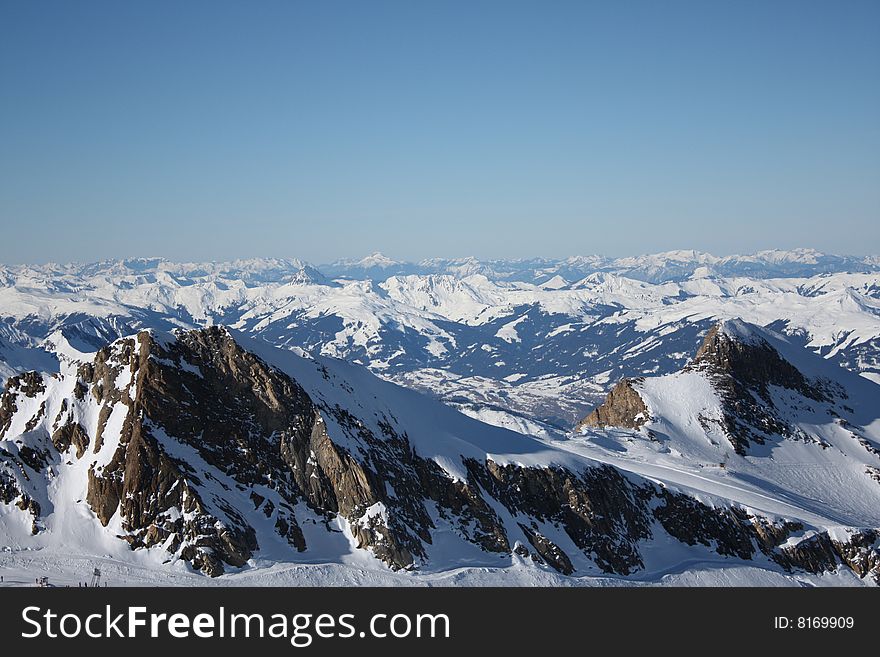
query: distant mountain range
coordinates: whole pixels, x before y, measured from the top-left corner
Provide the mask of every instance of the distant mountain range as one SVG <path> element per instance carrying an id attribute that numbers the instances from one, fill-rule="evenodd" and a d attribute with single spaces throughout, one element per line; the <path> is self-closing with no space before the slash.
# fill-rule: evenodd
<path id="1" fill-rule="evenodd" d="M 84 264 L 0 266 L 0 284 L 10 275 L 31 271 L 35 274 L 79 277 L 166 274 L 191 279 L 210 277 L 235 278 L 251 284 L 280 282 L 293 276 L 306 276 L 317 281 L 337 278 L 382 281 L 392 276 L 444 274 L 461 278 L 480 274 L 493 281 L 515 281 L 544 284 L 557 277 L 567 282 L 575 282 L 594 273 L 609 273 L 637 280 L 654 283 L 680 281 L 693 277 L 727 277 L 738 276 L 759 278 L 802 277 L 841 272 L 859 273 L 880 271 L 880 256 L 852 256 L 827 254 L 813 249 L 802 248 L 790 250 L 767 250 L 748 255 L 717 256 L 693 250 L 681 250 L 638 256 L 614 258 L 599 255 L 577 256 L 561 259 L 532 258 L 484 260 L 472 257 L 427 259 L 419 262 L 398 261 L 377 253 L 358 259 L 344 259 L 329 263 L 314 265 L 298 259 L 265 258 L 205 263 L 178 263 L 159 258 L 133 258 Z"/>
<path id="2" fill-rule="evenodd" d="M 542 284 L 556 277 L 573 282 L 596 272 L 610 273 L 652 283 L 679 281 L 695 276 L 746 276 L 758 278 L 801 277 L 834 272 L 871 272 L 880 270 L 880 259 L 876 256 L 861 257 L 830 255 L 812 249 L 768 250 L 749 255 L 735 255 L 720 257 L 692 250 L 683 250 L 631 257 L 611 258 L 595 255 L 559 259 L 481 260 L 473 257 L 454 259 L 433 258 L 416 263 L 396 261 L 377 252 L 360 260 L 340 260 L 317 267 L 328 276 L 355 279 L 384 280 L 390 276 L 445 274 L 461 277 L 479 274 L 496 281 L 519 281 Z"/>

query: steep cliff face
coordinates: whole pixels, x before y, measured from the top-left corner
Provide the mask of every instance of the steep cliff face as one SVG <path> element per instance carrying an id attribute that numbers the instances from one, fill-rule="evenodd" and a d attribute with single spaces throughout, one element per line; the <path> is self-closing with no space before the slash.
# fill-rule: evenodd
<path id="1" fill-rule="evenodd" d="M 569 568 L 569 555 L 542 532 L 548 533 L 562 531 L 576 548 L 592 559 L 602 571 L 627 575 L 643 567 L 638 542 L 652 536 L 649 501 L 655 493 L 651 488 L 635 486 L 616 470 L 606 466 L 597 466 L 578 472 L 556 467 L 524 468 L 513 465 L 500 465 L 489 459 L 484 463 L 468 461 L 470 475 L 489 496 L 497 500 L 513 515 L 529 519 L 525 531 L 529 543 L 538 555 L 562 572 Z"/>
<path id="2" fill-rule="evenodd" d="M 40 532 L 41 508 L 39 502 L 32 497 L 26 484 L 31 481 L 31 473 L 42 471 L 51 455 L 46 444 L 29 445 L 18 441 L 13 452 L 9 449 L 10 445 L 0 446 L 0 503 L 13 505 L 29 517 L 31 534 Z M 46 381 L 44 375 L 36 372 L 28 372 L 8 379 L 0 403 L 0 439 L 7 433 L 16 417 L 24 418 L 24 429 L 29 432 L 45 415 L 45 402 L 39 400 L 46 390 Z"/>
<path id="3" fill-rule="evenodd" d="M 763 399 L 769 397 L 768 387 L 773 385 L 796 391 L 804 396 L 817 401 L 823 401 L 828 398 L 815 382 L 810 382 L 794 365 L 783 358 L 758 331 L 746 323 L 736 320 L 717 323 L 708 332 L 691 363 L 689 369 L 706 371 L 721 376 L 728 376 L 741 384 L 759 392 Z"/>
<path id="4" fill-rule="evenodd" d="M 247 348 L 226 329 L 217 327 L 174 334 L 144 332 L 106 345 L 85 362 L 64 361 L 57 375 L 30 373 L 10 379 L 0 402 L 0 503 L 21 517 L 39 545 L 82 540 L 82 532 L 70 530 L 93 522 L 107 539 L 170 562 L 181 560 L 211 577 L 268 560 L 338 560 L 349 546 L 396 570 L 459 568 L 463 563 L 510 564 L 515 559 L 567 575 L 602 572 L 623 577 L 670 565 L 654 546 L 671 542 L 695 554 L 751 561 L 768 568 L 822 572 L 844 565 L 863 577 L 877 577 L 880 570 L 876 531 L 866 530 L 832 534 L 801 519 L 758 512 L 752 506 L 674 486 L 581 455 L 567 445 L 556 446 L 471 420 L 441 405 L 378 380 L 360 369 L 329 359 L 318 360 L 247 341 Z M 590 432 L 612 424 L 638 432 L 656 421 L 649 396 L 641 396 L 642 381 L 624 381 L 583 425 Z"/>
<path id="5" fill-rule="evenodd" d="M 21 429 L 26 442 L 44 446 L 15 445 L 17 453 L 3 452 L 2 502 L 32 508 L 36 524 L 40 508 L 7 472 L 14 467 L 29 480 L 28 471 L 38 476 L 69 459 L 88 460 L 86 501 L 101 525 L 119 527 L 119 536 L 134 549 L 160 547 L 209 575 L 223 574 L 225 566 L 241 567 L 261 548 L 252 514 L 259 513 L 298 553 L 309 549 L 295 509 L 301 502 L 326 524 L 339 515 L 344 518 L 358 547 L 367 549 L 392 568 L 411 568 L 424 560 L 434 524 L 425 504 L 429 504 L 467 540 L 490 552 L 509 552 L 508 536 L 492 509 L 469 482 L 454 479 L 432 460 L 420 458 L 387 416 L 368 424 L 337 403 L 316 405 L 305 390 L 289 376 L 240 347 L 225 329 L 213 328 L 161 337 L 147 331 L 112 343 L 58 383 L 71 392 L 47 418 L 46 403 L 53 404 L 40 374 L 32 373 L 10 380 L 0 405 L 0 421 L 6 429 L 21 416 L 15 403 L 23 396 L 41 408 Z M 328 433 L 328 420 L 339 433 L 336 443 Z M 357 454 L 342 445 L 357 446 Z"/>
<path id="6" fill-rule="evenodd" d="M 743 322 L 729 321 L 717 324 L 708 333 L 687 370 L 705 373 L 711 380 L 723 402 L 724 415 L 721 421 L 736 451 L 745 455 L 752 444 L 763 445 L 769 436 L 796 437 L 796 433 L 778 412 L 771 393 L 772 387 L 793 391 L 808 400 L 816 402 L 830 402 L 837 396 L 845 399 L 845 392 L 833 389 L 829 382 L 810 381 L 792 364 L 783 358 L 766 339 Z"/>
<path id="7" fill-rule="evenodd" d="M 210 485 L 210 474 L 215 468 L 244 492 L 294 550 L 309 549 L 294 508 L 301 501 L 327 521 L 339 514 L 349 522 L 358 547 L 367 548 L 392 568 L 408 568 L 425 555 L 423 544 L 430 541 L 431 520 L 422 502 L 433 495 L 463 527 L 476 519 L 478 528 L 492 515 L 483 503 L 477 513 L 471 508 L 478 499 L 466 486 L 450 487 L 441 473 L 413 454 L 411 446 L 387 423 L 380 423 L 379 435 L 341 406 L 318 408 L 303 388 L 288 376 L 240 347 L 225 329 L 213 328 L 181 334 L 173 341 L 163 341 L 146 332 L 100 351 L 91 365 L 80 368 L 81 381 L 100 406 L 96 443 L 100 443 L 115 404 L 122 404 L 124 417 L 115 450 L 106 464 L 89 469 L 88 502 L 104 526 L 119 512 L 126 539 L 134 548 L 161 545 L 210 575 L 223 573 L 223 564 L 242 567 L 259 547 L 257 533 L 247 518 L 248 512 L 228 500 L 228 484 Z M 322 412 L 366 447 L 360 460 L 330 438 Z M 123 376 L 128 385 L 121 389 L 114 384 Z M 386 482 L 391 483 L 397 495 L 389 495 Z"/>

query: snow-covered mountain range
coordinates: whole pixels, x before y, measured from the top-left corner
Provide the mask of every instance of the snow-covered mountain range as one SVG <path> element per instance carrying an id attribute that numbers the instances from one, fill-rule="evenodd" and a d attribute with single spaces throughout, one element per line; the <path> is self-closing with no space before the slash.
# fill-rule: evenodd
<path id="1" fill-rule="evenodd" d="M 682 280 L 694 276 L 741 276 L 761 278 L 802 277 L 845 271 L 877 271 L 880 267 L 878 256 L 859 257 L 831 255 L 811 249 L 789 250 L 767 250 L 748 255 L 719 256 L 692 250 L 682 250 L 630 257 L 614 258 L 596 255 L 571 257 L 563 259 L 534 258 L 514 260 L 482 260 L 472 257 L 452 259 L 432 258 L 415 263 L 395 260 L 378 253 L 359 259 L 340 260 L 320 266 L 320 270 L 333 277 L 380 280 L 393 276 L 447 274 L 459 277 L 481 274 L 492 280 L 529 282 L 543 284 L 558 276 L 570 281 L 575 281 L 594 273 L 611 273 L 646 282 L 659 283 Z"/>
<path id="2" fill-rule="evenodd" d="M 144 328 L 171 329 L 224 324 L 282 347 L 294 347 L 363 364 L 384 378 L 430 393 L 470 414 L 493 423 L 545 437 L 563 435 L 620 377 L 672 372 L 686 363 L 693 345 L 715 320 L 735 317 L 784 332 L 812 350 L 866 376 L 880 380 L 880 272 L 875 258 L 847 258 L 805 250 L 720 258 L 686 251 L 618 260 L 579 258 L 581 270 L 542 275 L 543 283 L 507 280 L 522 262 L 477 263 L 495 278 L 444 262 L 443 273 L 395 275 L 380 279 L 346 280 L 297 260 L 254 260 L 226 263 L 184 264 L 155 260 L 111 261 L 89 265 L 0 268 L 0 378 L 50 363 L 60 336 L 83 350 L 97 349 L 106 342 Z M 655 284 L 621 274 L 623 265 L 679 273 L 672 280 Z M 751 277 L 710 275 L 708 266 L 729 272 L 740 265 L 752 272 Z M 619 273 L 594 272 L 579 276 L 603 263 L 613 263 Z M 803 275 L 775 279 L 780 267 L 793 267 Z M 376 256 L 363 260 L 372 267 L 391 267 L 387 259 Z"/>
<path id="3" fill-rule="evenodd" d="M 38 559 L 99 558 L 145 571 L 244 577 L 272 569 L 317 566 L 380 573 L 410 572 L 416 581 L 442 579 L 457 571 L 495 572 L 494 582 L 534 580 L 538 574 L 582 582 L 605 579 L 654 581 L 669 573 L 749 568 L 782 582 L 872 583 L 880 580 L 880 387 L 754 325 L 733 321 L 714 326 L 686 370 L 673 375 L 622 382 L 566 441 L 544 441 L 479 422 L 422 395 L 378 379 L 361 366 L 275 347 L 220 327 L 172 333 L 142 331 L 89 354 L 67 350 L 56 373 L 31 372 L 11 378 L 0 401 L 0 537 L 12 570 L 38 552 Z"/>
<path id="4" fill-rule="evenodd" d="M 0 456 L 0 538 L 13 568 L 101 559 L 127 581 L 179 583 L 205 573 L 230 582 L 347 583 L 655 582 L 690 583 L 865 583 L 877 578 L 880 477 L 880 264 L 876 258 L 846 258 L 802 250 L 720 258 L 687 251 L 628 259 L 581 258 L 564 261 L 428 261 L 406 267 L 376 254 L 362 261 L 315 267 L 295 259 L 179 264 L 158 259 L 0 268 Z"/>

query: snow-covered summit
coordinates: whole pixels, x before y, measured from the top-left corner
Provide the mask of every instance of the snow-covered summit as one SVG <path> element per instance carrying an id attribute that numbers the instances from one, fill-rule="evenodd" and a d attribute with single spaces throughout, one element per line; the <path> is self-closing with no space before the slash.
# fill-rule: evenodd
<path id="1" fill-rule="evenodd" d="M 402 264 L 384 255 L 380 252 L 375 252 L 359 260 L 349 261 L 340 261 L 340 263 L 349 264 L 366 268 L 368 267 L 385 268 L 393 267 Z"/>
<path id="2" fill-rule="evenodd" d="M 765 341 L 763 335 L 765 332 L 758 326 L 745 322 L 739 318 L 733 318 L 720 321 L 717 327 L 717 332 L 721 335 L 744 344 L 755 345 L 759 344 Z"/>
<path id="3" fill-rule="evenodd" d="M 801 248 L 789 250 L 766 250 L 751 254 L 719 256 L 695 250 L 676 250 L 659 253 L 615 258 L 598 255 L 576 256 L 566 258 L 484 259 L 472 257 L 456 258 L 429 258 L 416 263 L 390 260 L 378 253 L 361 260 L 345 260 L 318 267 L 334 276 L 356 278 L 366 276 L 383 278 L 390 275 L 425 274 L 446 274 L 463 277 L 481 273 L 494 281 L 517 281 L 542 284 L 556 275 L 570 281 L 582 279 L 596 272 L 606 272 L 652 283 L 679 282 L 693 277 L 720 276 L 748 276 L 761 279 L 796 276 L 807 277 L 823 273 L 878 271 L 878 264 L 875 257 L 842 256 L 823 253 L 814 249 Z"/>

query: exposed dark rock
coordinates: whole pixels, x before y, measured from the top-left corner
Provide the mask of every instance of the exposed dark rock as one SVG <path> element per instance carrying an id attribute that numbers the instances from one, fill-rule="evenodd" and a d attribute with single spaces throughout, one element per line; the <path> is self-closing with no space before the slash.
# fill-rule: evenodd
<path id="1" fill-rule="evenodd" d="M 796 391 L 808 398 L 818 401 L 828 401 L 828 396 L 817 384 L 809 381 L 796 367 L 786 360 L 763 338 L 754 333 L 745 338 L 729 334 L 724 330 L 724 323 L 719 323 L 711 328 L 704 339 L 688 369 L 704 370 L 716 373 L 729 375 L 741 383 L 757 391 L 765 401 L 769 400 L 768 386 L 773 385 Z"/>
<path id="2" fill-rule="evenodd" d="M 90 468 L 87 501 L 105 526 L 117 511 L 121 514 L 123 529 L 129 533 L 131 545 L 148 547 L 166 543 L 176 548 L 183 545 L 181 556 L 210 576 L 223 573 L 223 563 L 238 567 L 245 563 L 257 547 L 254 530 L 232 509 L 218 509 L 226 517 L 222 519 L 209 510 L 201 495 L 187 480 L 190 468 L 168 455 L 154 434 L 155 426 L 161 426 L 180 412 L 184 398 L 168 395 L 161 404 L 155 396 L 156 380 L 162 381 L 162 373 L 153 369 L 151 355 L 161 348 L 149 333 L 141 333 L 136 340 L 123 340 L 98 353 L 93 367 L 85 372 L 92 374 L 91 391 L 96 400 L 103 404 L 99 431 L 103 431 L 112 404 L 122 403 L 127 409 L 118 446 L 109 463 L 98 471 Z M 133 383 L 127 390 L 119 390 L 113 385 L 123 368 L 129 369 Z"/>
<path id="3" fill-rule="evenodd" d="M 29 512 L 33 518 L 31 533 L 35 535 L 39 532 L 39 526 L 38 522 L 41 512 L 40 504 L 26 494 L 22 493 L 15 505 L 21 510 Z"/>
<path id="4" fill-rule="evenodd" d="M 0 399 L 0 439 L 4 436 L 10 425 L 14 416 L 18 410 L 16 402 L 19 395 L 28 398 L 34 398 L 46 390 L 42 375 L 38 372 L 30 371 L 9 378 L 4 387 L 4 392 Z"/>
<path id="5" fill-rule="evenodd" d="M 24 427 L 24 434 L 34 430 L 38 423 L 42 420 L 45 415 L 46 408 L 45 407 L 45 401 L 43 401 L 40 406 L 38 410 L 27 422 Z"/>
<path id="6" fill-rule="evenodd" d="M 712 547 L 718 554 L 737 557 L 750 560 L 756 551 L 752 541 L 754 530 L 745 512 L 736 508 L 712 508 L 685 495 L 672 493 L 665 489 L 660 493 L 664 504 L 654 509 L 654 515 L 669 534 L 684 543 L 691 545 L 700 544 Z"/>
<path id="7" fill-rule="evenodd" d="M 606 399 L 600 406 L 596 408 L 577 425 L 576 430 L 586 427 L 602 428 L 607 427 L 617 427 L 637 429 L 648 421 L 649 417 L 648 409 L 640 396 L 633 386 L 633 380 L 623 379 L 608 394 Z"/>
<path id="8" fill-rule="evenodd" d="M 296 548 L 299 553 L 305 551 L 307 547 L 305 539 L 301 529 L 293 516 L 286 516 L 279 514 L 275 526 L 276 530 L 287 539 L 289 544 Z"/>
<path id="9" fill-rule="evenodd" d="M 35 448 L 28 445 L 19 446 L 18 456 L 22 463 L 23 463 L 33 470 L 39 472 L 43 470 L 51 460 L 52 456 L 47 449 Z"/>
<path id="10" fill-rule="evenodd" d="M 110 416 L 112 412 L 113 408 L 110 404 L 104 404 L 101 408 L 98 414 L 98 422 L 96 431 L 94 452 L 97 453 L 103 447 L 103 434 Z"/>
<path id="11" fill-rule="evenodd" d="M 764 444 L 772 435 L 808 441 L 812 439 L 793 430 L 777 413 L 770 391 L 771 385 L 792 390 L 813 401 L 829 401 L 833 392 L 824 389 L 820 382 L 811 382 L 795 367 L 781 356 L 765 339 L 756 333 L 737 335 L 735 331 L 727 332 L 722 322 L 710 329 L 687 370 L 704 372 L 710 377 L 722 400 L 723 417 L 720 421 L 721 427 L 737 453 L 745 456 L 751 443 Z"/>
<path id="12" fill-rule="evenodd" d="M 833 571 L 838 565 L 837 554 L 832 541 L 826 533 L 821 533 L 800 541 L 793 545 L 780 548 L 773 559 L 788 570 L 798 569 L 816 574 L 828 571 Z"/>
<path id="13" fill-rule="evenodd" d="M 727 437 L 738 454 L 746 455 L 751 444 L 762 444 L 774 437 L 786 438 L 828 446 L 820 440 L 790 426 L 780 415 L 774 404 L 771 390 L 773 386 L 794 391 L 814 402 L 828 402 L 846 398 L 845 392 L 827 380 L 808 380 L 796 367 L 782 357 L 759 332 L 739 321 L 718 323 L 709 330 L 692 361 L 685 367 L 685 371 L 699 371 L 709 377 L 722 402 L 722 418 L 697 417 L 707 431 L 716 424 Z M 638 392 L 638 380 L 623 379 L 609 392 L 605 401 L 578 424 L 575 429 L 611 427 L 638 429 L 650 420 L 648 410 Z"/>
<path id="14" fill-rule="evenodd" d="M 78 423 L 73 421 L 69 421 L 60 427 L 52 434 L 51 438 L 52 442 L 58 451 L 62 453 L 67 451 L 72 444 L 76 449 L 76 454 L 77 458 L 81 458 L 89 444 L 90 440 L 86 430 Z"/>
<path id="15" fill-rule="evenodd" d="M 435 462 L 418 458 L 415 463 L 419 474 L 419 482 L 428 498 L 436 503 L 441 517 L 456 521 L 461 534 L 487 552 L 510 553 L 510 546 L 504 526 L 495 512 L 481 496 L 478 486 L 472 482 L 464 482 L 451 479 Z"/>
<path id="16" fill-rule="evenodd" d="M 19 497 L 21 493 L 14 478 L 7 474 L 4 470 L 0 470 L 0 503 L 6 504 L 10 504 Z"/>
<path id="17" fill-rule="evenodd" d="M 543 560 L 559 572 L 566 575 L 572 574 L 574 569 L 568 556 L 563 550 L 550 540 L 537 531 L 519 522 L 518 525 L 525 535 L 529 542 Z"/>
<path id="18" fill-rule="evenodd" d="M 358 420 L 340 408 L 318 408 L 296 382 L 239 347 L 225 330 L 216 328 L 181 334 L 176 342 L 163 346 L 147 333 L 140 334 L 138 353 L 129 347 L 119 351 L 117 357 L 96 359 L 92 372 L 91 393 L 104 404 L 109 400 L 131 405 L 123 427 L 123 437 L 114 459 L 99 473 L 90 473 L 89 501 L 104 524 L 120 505 L 129 530 L 146 546 L 177 531 L 179 542 L 185 545 L 187 531 L 161 522 L 161 515 L 184 504 L 180 493 L 187 490 L 199 513 L 209 515 L 197 489 L 176 484 L 199 477 L 183 463 L 167 456 L 155 434 L 157 429 L 191 446 L 201 458 L 243 486 L 260 485 L 275 491 L 290 507 L 300 498 L 318 513 L 329 517 L 338 513 L 347 518 L 359 543 L 394 568 L 410 568 L 424 553 L 423 542 L 430 542 L 431 522 L 423 503 L 432 495 L 455 499 L 450 514 L 462 517 L 461 526 L 476 518 L 490 527 L 485 535 L 498 534 L 497 524 L 485 521 L 490 513 L 484 502 L 465 487 L 459 487 L 414 455 L 406 438 L 396 434 L 388 423 L 382 424 L 384 435 L 376 436 Z M 253 532 L 244 519 L 226 510 L 228 534 L 233 538 L 218 545 L 202 542 L 215 558 L 198 561 L 214 573 L 220 561 L 235 565 L 249 558 Z M 342 428 L 371 447 L 364 461 L 355 458 L 330 439 L 321 411 L 330 414 Z M 260 500 L 268 517 L 278 512 L 275 527 L 298 550 L 305 549 L 305 540 L 292 513 L 281 516 L 276 506 Z M 128 358 L 136 378 L 134 401 L 109 386 L 119 375 L 118 356 Z M 368 510 L 380 503 L 392 512 L 369 516 Z M 147 536 L 144 527 L 165 528 Z M 385 482 L 391 484 L 397 495 L 388 495 Z M 101 412 L 104 426 L 109 412 Z M 427 493 L 421 488 L 431 480 Z"/>
<path id="19" fill-rule="evenodd" d="M 500 465 L 490 460 L 483 463 L 468 459 L 466 463 L 470 475 L 477 484 L 514 514 L 522 513 L 539 521 L 558 525 L 584 553 L 606 572 L 628 574 L 644 566 L 638 548 L 639 540 L 650 537 L 649 519 L 639 491 L 615 469 L 609 466 L 598 466 L 577 474 L 562 468 L 528 468 L 512 465 Z"/>
<path id="20" fill-rule="evenodd" d="M 32 534 L 37 534 L 39 530 L 38 522 L 40 517 L 41 511 L 39 503 L 21 490 L 15 479 L 6 469 L 11 465 L 21 466 L 12 454 L 0 448 L 0 504 L 14 504 L 20 510 L 29 512 L 32 517 Z"/>
<path id="21" fill-rule="evenodd" d="M 860 577 L 871 576 L 875 583 L 880 584 L 880 531 L 873 529 L 868 529 L 852 533 L 849 541 L 838 541 L 832 540 L 832 544 L 840 559 Z"/>

